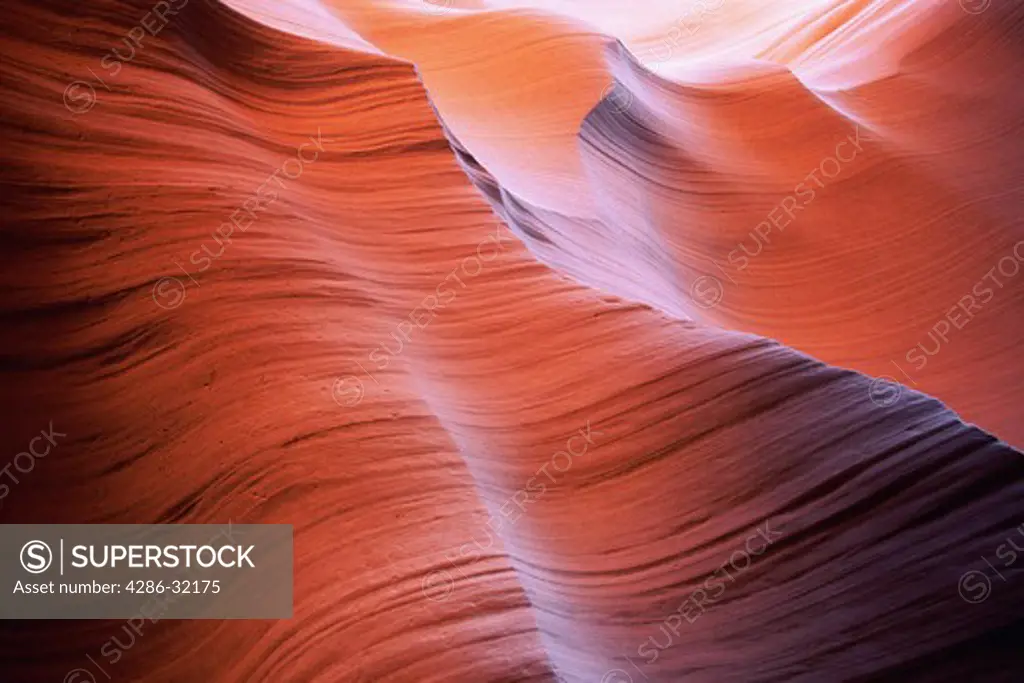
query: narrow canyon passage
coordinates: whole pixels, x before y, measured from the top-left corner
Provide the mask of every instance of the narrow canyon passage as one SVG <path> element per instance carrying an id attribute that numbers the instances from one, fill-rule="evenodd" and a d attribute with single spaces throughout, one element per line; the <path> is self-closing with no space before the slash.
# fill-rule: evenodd
<path id="1" fill-rule="evenodd" d="M 1019 65 L 1023 8 L 1010 4 L 816 0 L 768 10 L 746 0 L 719 0 L 625 11 L 617 4 L 393 1 L 103 0 L 85 6 L 48 0 L 11 5 L 2 26 L 2 347 L 4 441 L 0 520 L 5 524 L 293 524 L 294 614 L 285 620 L 173 620 L 152 612 L 134 620 L 4 621 L 0 638 L 5 681 L 203 681 L 480 682 L 1018 681 L 1024 474 L 1019 338 L 1024 300 Z"/>

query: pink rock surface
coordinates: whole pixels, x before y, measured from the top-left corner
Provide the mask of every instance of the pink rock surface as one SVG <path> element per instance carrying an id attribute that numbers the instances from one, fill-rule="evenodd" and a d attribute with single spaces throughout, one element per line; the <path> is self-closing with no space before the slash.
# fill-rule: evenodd
<path id="1" fill-rule="evenodd" d="M 7 8 L 0 65 L 3 333 L 0 339 L 4 451 L 12 456 L 49 424 L 67 436 L 29 471 L 7 467 L 0 512 L 3 523 L 285 523 L 295 525 L 295 617 L 278 621 L 148 621 L 134 633 L 123 622 L 5 622 L 1 637 L 5 681 L 420 682 L 1018 681 L 1024 584 L 1020 399 L 1024 369 L 1015 352 L 1022 323 L 1024 241 L 1021 226 L 1020 6 L 977 2 L 795 2 L 774 8 L 737 0 L 624 9 L 620 3 L 174 0 L 159 8 L 133 0 L 78 4 L 49 0 Z"/>

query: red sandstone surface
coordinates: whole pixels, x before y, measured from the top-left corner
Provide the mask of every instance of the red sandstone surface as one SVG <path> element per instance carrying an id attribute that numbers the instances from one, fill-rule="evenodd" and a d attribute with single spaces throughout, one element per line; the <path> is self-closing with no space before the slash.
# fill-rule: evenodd
<path id="1" fill-rule="evenodd" d="M 65 436 L 27 471 L 8 465 L 0 509 L 2 523 L 280 523 L 295 525 L 295 617 L 278 621 L 148 621 L 134 631 L 121 621 L 4 622 L 0 681 L 524 682 L 1019 681 L 1024 549 L 1024 368 L 1018 343 L 1024 327 L 1024 89 L 1020 88 L 1024 5 L 986 0 L 713 0 L 635 4 L 577 0 L 96 0 L 16 0 L 0 17 L 2 255 L 3 466 L 46 427 Z"/>

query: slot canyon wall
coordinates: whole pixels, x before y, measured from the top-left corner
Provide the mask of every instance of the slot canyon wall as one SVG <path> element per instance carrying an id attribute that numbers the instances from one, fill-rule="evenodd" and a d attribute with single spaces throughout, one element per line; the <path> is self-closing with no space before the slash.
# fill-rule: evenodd
<path id="1" fill-rule="evenodd" d="M 702 683 L 769 681 L 1020 681 L 1024 630 L 1024 365 L 1019 354 L 1024 322 L 1024 91 L 1021 87 L 1024 4 L 986 0 L 803 0 L 785 3 L 721 0 L 634 5 L 603 0 L 95 0 L 14 0 L 0 18 L 2 281 L 0 522 L 7 523 L 278 523 L 295 525 L 294 618 L 275 621 L 161 620 L 159 606 L 125 621 L 5 621 L 0 628 L 1 681 L 23 682 L 180 681 Z"/>

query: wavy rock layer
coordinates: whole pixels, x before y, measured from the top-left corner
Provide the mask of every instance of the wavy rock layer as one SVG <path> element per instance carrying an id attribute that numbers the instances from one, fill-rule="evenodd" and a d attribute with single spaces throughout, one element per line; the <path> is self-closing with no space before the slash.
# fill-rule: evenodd
<path id="1" fill-rule="evenodd" d="M 944 298 L 1019 239 L 1016 91 L 1007 85 L 1020 12 L 1006 7 L 961 18 L 935 3 L 803 3 L 802 11 L 755 11 L 748 2 L 697 16 L 699 41 L 656 68 L 642 52 L 665 17 L 619 22 L 578 2 L 531 8 L 478 4 L 171 2 L 161 9 L 132 0 L 81 6 L 48 0 L 13 5 L 3 17 L 2 108 L 3 285 L 2 390 L 5 453 L 16 454 L 43 428 L 63 434 L 49 456 L 4 472 L 3 522 L 237 522 L 295 524 L 295 618 L 275 622 L 7 622 L 0 638 L 6 680 L 285 681 L 1016 681 L 1024 585 L 1020 576 L 1022 456 L 922 393 L 827 364 L 750 331 L 771 335 L 832 363 L 880 374 L 921 325 L 958 302 Z M 921 370 L 919 386 L 1014 444 L 1022 365 L 1010 357 L 1022 291 L 1009 278 Z M 848 137 L 843 172 L 747 270 L 697 282 L 701 259 L 730 263 L 725 248 L 790 193 L 825 147 Z M 988 77 L 956 90 L 973 72 L 965 51 L 988 54 Z M 998 173 L 975 156 L 995 149 L 995 129 L 1003 136 Z M 727 55 L 714 48 L 731 35 L 737 47 Z M 971 107 L 1000 92 L 998 107 Z"/>

